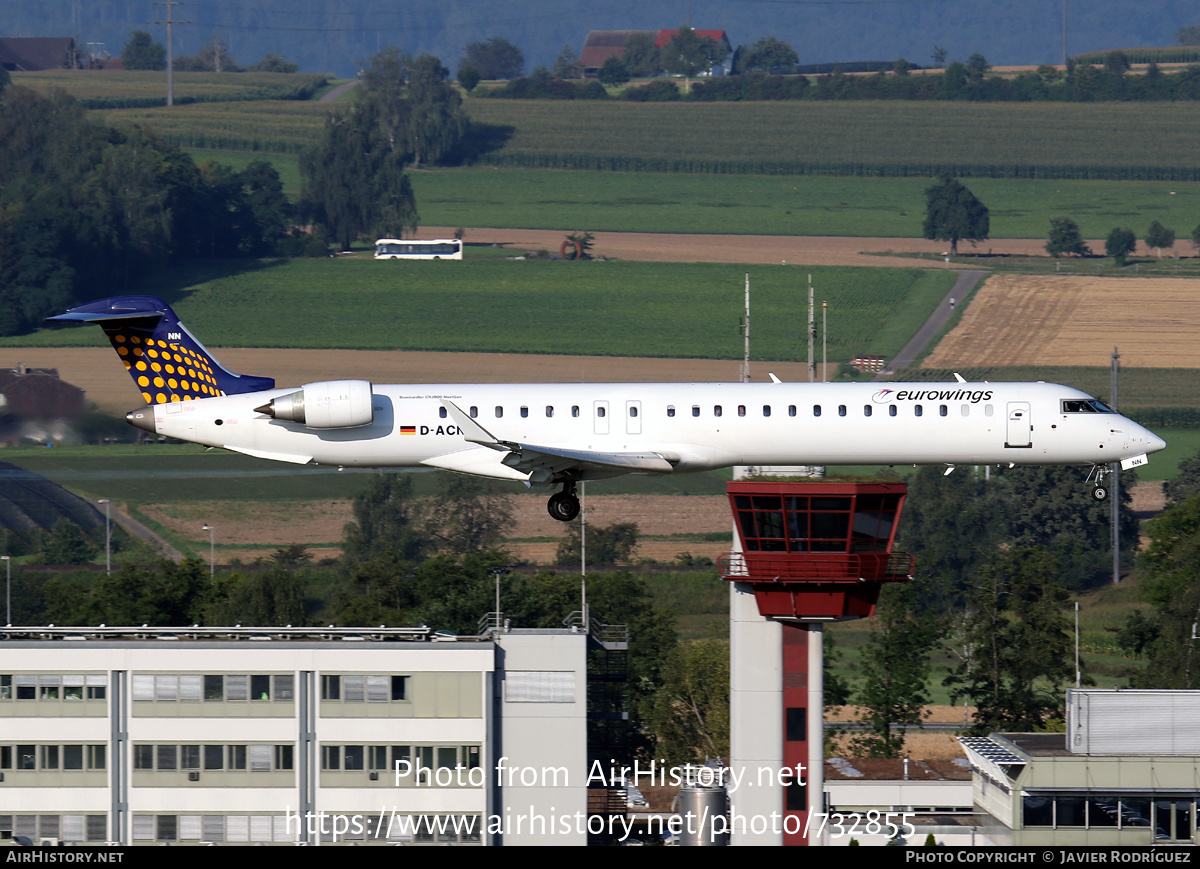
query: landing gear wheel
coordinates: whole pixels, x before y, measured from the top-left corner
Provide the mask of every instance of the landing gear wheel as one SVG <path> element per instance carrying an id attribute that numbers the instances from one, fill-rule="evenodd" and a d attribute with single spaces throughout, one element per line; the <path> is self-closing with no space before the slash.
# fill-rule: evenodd
<path id="1" fill-rule="evenodd" d="M 549 515 L 556 520 L 563 522 L 570 522 L 577 517 L 580 511 L 580 502 L 575 495 L 561 491 L 550 497 L 547 506 Z"/>
<path id="2" fill-rule="evenodd" d="M 1109 492 L 1106 486 L 1102 485 L 1097 485 L 1093 490 L 1092 495 L 1093 499 L 1100 503 L 1107 500 Z"/>

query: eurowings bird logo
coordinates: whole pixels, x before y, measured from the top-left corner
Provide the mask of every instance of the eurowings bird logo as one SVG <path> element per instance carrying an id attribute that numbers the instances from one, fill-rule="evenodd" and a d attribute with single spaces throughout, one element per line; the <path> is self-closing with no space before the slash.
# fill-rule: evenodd
<path id="1" fill-rule="evenodd" d="M 893 389 L 886 388 L 878 391 L 872 397 L 872 401 L 875 403 L 886 403 L 891 400 L 895 393 Z"/>

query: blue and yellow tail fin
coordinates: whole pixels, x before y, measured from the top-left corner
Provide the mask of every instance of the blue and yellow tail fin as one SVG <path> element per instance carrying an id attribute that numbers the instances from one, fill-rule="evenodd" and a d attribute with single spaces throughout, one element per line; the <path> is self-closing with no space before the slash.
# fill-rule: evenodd
<path id="1" fill-rule="evenodd" d="M 228 370 L 186 329 L 170 306 L 159 298 L 147 296 L 123 296 L 94 301 L 71 309 L 65 313 L 46 319 L 61 322 L 92 322 L 101 326 L 148 404 L 155 404 L 261 391 L 274 388 L 276 382 L 271 378 L 240 375 Z"/>

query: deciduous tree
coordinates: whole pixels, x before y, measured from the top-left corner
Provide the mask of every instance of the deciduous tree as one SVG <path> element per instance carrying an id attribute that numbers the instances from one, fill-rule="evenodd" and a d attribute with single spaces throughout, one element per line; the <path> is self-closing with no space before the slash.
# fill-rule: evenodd
<path id="1" fill-rule="evenodd" d="M 707 639 L 680 644 L 668 658 L 662 672 L 663 684 L 649 701 L 646 723 L 655 737 L 654 756 L 670 764 L 703 763 L 706 759 L 725 757 L 729 752 L 730 691 L 729 643 L 725 640 Z"/>
<path id="2" fill-rule="evenodd" d="M 524 64 L 523 55 L 519 48 L 507 40 L 499 37 L 492 37 L 485 41 L 471 43 L 466 46 L 464 61 L 474 67 L 484 80 L 504 80 L 516 78 L 521 75 Z"/>
<path id="3" fill-rule="evenodd" d="M 627 83 L 630 79 L 630 73 L 621 58 L 617 56 L 607 58 L 597 74 L 598 80 L 603 84 L 609 86 L 616 86 Z"/>
<path id="4" fill-rule="evenodd" d="M 1137 687 L 1167 689 L 1194 689 L 1200 687 L 1200 660 L 1192 637 L 1193 625 L 1200 620 L 1200 497 L 1195 495 L 1169 508 L 1151 522 L 1148 528 L 1150 543 L 1139 555 L 1137 569 L 1143 597 L 1156 608 L 1147 649 L 1149 659 L 1145 671 L 1136 678 Z"/>
<path id="5" fill-rule="evenodd" d="M 728 53 L 726 47 L 710 37 L 700 35 L 692 28 L 684 26 L 680 28 L 660 51 L 662 62 L 667 71 L 683 76 L 687 81 L 702 73 L 710 71 L 714 65 L 724 60 Z"/>
<path id="6" fill-rule="evenodd" d="M 1051 219 L 1049 233 L 1045 248 L 1049 255 L 1055 257 L 1066 255 L 1089 256 L 1091 251 L 1084 241 L 1077 223 L 1070 217 L 1062 216 Z"/>
<path id="7" fill-rule="evenodd" d="M 633 33 L 626 41 L 621 58 L 630 75 L 634 77 L 652 77 L 658 75 L 662 68 L 660 52 L 656 45 L 656 40 L 652 34 L 643 32 Z"/>
<path id="8" fill-rule="evenodd" d="M 578 79 L 582 77 L 583 73 L 582 67 L 579 62 L 578 56 L 570 45 L 564 45 L 556 59 L 552 69 L 552 75 L 559 79 Z"/>
<path id="9" fill-rule="evenodd" d="M 1119 267 L 1124 267 L 1127 257 L 1136 250 L 1137 240 L 1132 229 L 1118 227 L 1111 230 L 1106 239 L 1105 246 L 1105 253 L 1114 259 Z"/>
<path id="10" fill-rule="evenodd" d="M 133 31 L 130 39 L 124 46 L 121 53 L 121 59 L 123 67 L 130 70 L 164 70 L 166 63 L 166 48 L 160 43 L 154 42 L 149 33 L 142 31 Z"/>
<path id="11" fill-rule="evenodd" d="M 919 726 L 927 715 L 925 708 L 930 701 L 928 686 L 931 654 L 942 634 L 942 623 L 931 613 L 919 613 L 918 608 L 919 591 L 913 583 L 885 585 L 872 625 L 873 629 L 863 656 L 865 679 L 855 698 L 862 709 L 859 720 L 867 725 L 866 733 L 851 740 L 851 745 L 857 752 L 869 757 L 899 757 L 903 750 L 905 733 L 909 727 Z"/>
<path id="12" fill-rule="evenodd" d="M 1153 221 L 1148 230 L 1145 239 L 1147 246 L 1156 249 L 1157 255 L 1161 258 L 1162 252 L 1162 248 L 1172 248 L 1175 242 L 1176 235 L 1174 230 L 1165 227 L 1157 220 Z"/>
<path id="13" fill-rule="evenodd" d="M 983 569 L 969 595 L 969 615 L 965 631 L 966 657 L 944 681 L 976 706 L 974 731 L 982 734 L 998 729 L 1031 731 L 1043 729 L 1050 718 L 1062 717 L 1065 687 L 1073 675 L 1068 616 L 1069 594 L 1057 577 L 1060 565 L 1050 554 L 1032 547 L 1017 547 L 996 555 Z"/>
<path id="14" fill-rule="evenodd" d="M 925 239 L 951 242 L 951 255 L 956 255 L 959 239 L 974 242 L 985 240 L 989 236 L 990 222 L 988 209 L 962 183 L 944 174 L 936 184 L 926 190 L 927 207 L 923 228 Z"/>
<path id="15" fill-rule="evenodd" d="M 763 37 L 747 49 L 744 49 L 740 57 L 739 72 L 758 70 L 777 75 L 794 73 L 798 60 L 798 55 L 789 44 L 773 37 Z"/>

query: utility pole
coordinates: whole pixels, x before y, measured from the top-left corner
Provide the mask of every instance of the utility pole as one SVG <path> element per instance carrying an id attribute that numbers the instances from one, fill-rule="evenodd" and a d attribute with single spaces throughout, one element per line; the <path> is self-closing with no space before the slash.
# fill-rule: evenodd
<path id="1" fill-rule="evenodd" d="M 167 106 L 173 106 L 173 24 L 186 24 L 191 22 L 182 21 L 173 19 L 173 6 L 182 4 L 181 0 L 160 0 L 153 4 L 167 7 L 167 15 L 166 20 L 155 21 L 154 24 L 167 24 Z"/>
<path id="2" fill-rule="evenodd" d="M 744 359 L 741 374 L 741 382 L 750 382 L 750 286 L 748 272 L 745 276 L 744 307 L 744 315 L 742 327 L 744 342 Z"/>
<path id="3" fill-rule="evenodd" d="M 1114 585 L 1120 583 L 1120 545 L 1119 532 L 1120 510 L 1120 463 L 1114 461 L 1111 465 L 1112 473 L 1112 484 L 1110 488 L 1111 507 L 1110 505 L 1110 546 L 1112 554 L 1112 580 Z M 1112 409 L 1117 412 L 1119 400 L 1119 357 L 1118 350 L 1115 346 L 1111 358 L 1111 389 Z"/>
<path id="4" fill-rule="evenodd" d="M 809 302 L 808 309 L 808 355 L 809 377 L 809 382 L 815 382 L 816 378 L 816 364 L 814 354 L 814 345 L 816 329 L 815 325 L 814 292 L 811 273 L 808 276 L 809 286 L 808 298 Z"/>

